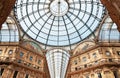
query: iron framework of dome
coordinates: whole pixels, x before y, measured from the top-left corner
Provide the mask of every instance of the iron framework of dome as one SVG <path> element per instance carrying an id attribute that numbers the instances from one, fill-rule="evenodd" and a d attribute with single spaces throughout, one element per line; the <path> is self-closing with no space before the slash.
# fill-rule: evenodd
<path id="1" fill-rule="evenodd" d="M 83 40 L 87 37 L 91 35 L 95 36 L 94 32 L 95 30 L 99 25 L 104 15 L 105 11 L 105 9 L 101 3 L 100 0 L 17 0 L 16 3 L 15 8 L 15 12 L 17 20 L 18 20 L 21 27 L 24 32 L 24 35 L 27 35 L 33 39 L 37 41 L 46 45 L 55 46 L 65 46 L 74 44 L 79 42 Z"/>

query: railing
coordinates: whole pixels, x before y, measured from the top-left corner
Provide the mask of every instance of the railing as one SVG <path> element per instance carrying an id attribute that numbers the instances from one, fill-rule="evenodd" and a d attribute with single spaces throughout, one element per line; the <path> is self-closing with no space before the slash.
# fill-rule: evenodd
<path id="1" fill-rule="evenodd" d="M 3 63 L 12 63 L 23 66 L 25 67 L 34 69 L 42 72 L 44 69 L 45 68 L 38 66 L 40 65 L 36 65 L 30 62 L 24 60 L 18 57 L 14 57 L 4 56 L 0 56 L 0 62 Z"/>
<path id="2" fill-rule="evenodd" d="M 71 68 L 71 72 L 78 71 L 80 71 L 92 68 L 98 67 L 104 65 L 120 65 L 120 59 L 118 58 L 104 58 L 97 60 L 93 62 L 88 63 L 83 65 L 81 64 L 82 65 L 77 65 L 75 68 L 75 66 Z"/>

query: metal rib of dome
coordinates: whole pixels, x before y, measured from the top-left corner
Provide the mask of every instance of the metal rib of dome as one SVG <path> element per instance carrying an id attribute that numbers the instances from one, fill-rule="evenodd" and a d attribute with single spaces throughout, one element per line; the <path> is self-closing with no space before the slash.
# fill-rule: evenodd
<path id="1" fill-rule="evenodd" d="M 105 10 L 103 6 L 100 1 L 101 0 L 17 0 L 16 3 L 15 7 L 15 11 L 16 17 L 18 21 L 24 32 L 24 36 L 26 34 L 35 40 L 46 45 L 57 46 L 65 46 L 74 44 L 83 40 L 87 37 L 92 34 L 94 37 L 94 33 L 95 29 L 99 26 L 100 21 L 101 21 L 104 14 Z"/>

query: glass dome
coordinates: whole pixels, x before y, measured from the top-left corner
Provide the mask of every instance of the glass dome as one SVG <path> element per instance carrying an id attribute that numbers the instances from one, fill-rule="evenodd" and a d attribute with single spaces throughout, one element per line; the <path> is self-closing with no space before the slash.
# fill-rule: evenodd
<path id="1" fill-rule="evenodd" d="M 18 20 L 21 27 L 24 32 L 24 35 L 27 35 L 33 39 L 37 41 L 46 45 L 55 46 L 66 46 L 74 44 L 79 42 L 91 35 L 95 36 L 94 33 L 95 30 L 99 25 L 104 15 L 105 11 L 105 9 L 101 3 L 100 0 L 17 0 L 16 3 L 15 8 L 15 12 L 17 20 Z"/>

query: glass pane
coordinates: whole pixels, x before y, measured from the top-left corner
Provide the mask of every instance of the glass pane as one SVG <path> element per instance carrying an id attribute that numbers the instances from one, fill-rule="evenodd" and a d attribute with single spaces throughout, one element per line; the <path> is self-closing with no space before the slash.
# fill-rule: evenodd
<path id="1" fill-rule="evenodd" d="M 91 33 L 93 34 L 95 33 L 93 33 L 98 26 L 104 15 L 105 9 L 100 2 L 100 0 L 67 0 L 69 1 L 63 0 L 59 0 L 59 3 L 58 0 L 17 0 L 16 3 L 15 8 L 16 6 L 15 11 L 16 17 L 20 24 L 20 25 L 25 33 L 26 34 L 28 34 L 32 39 L 36 40 L 41 43 L 45 44 L 46 47 L 47 45 L 54 46 L 67 46 L 73 44 L 74 44 L 83 40 L 91 34 Z M 96 20 L 98 21 L 93 21 Z M 65 37 L 64 39 L 62 38 Z M 91 35 L 93 36 L 95 35 Z M 42 37 L 42 41 L 41 39 Z"/>
<path id="2" fill-rule="evenodd" d="M 47 53 L 46 55 L 48 66 L 50 73 L 51 78 L 64 78 L 65 76 L 66 71 L 68 63 L 69 60 L 68 60 L 70 56 L 71 55 L 67 54 L 69 53 L 61 49 L 55 49 L 53 50 L 52 50 L 48 52 Z"/>

